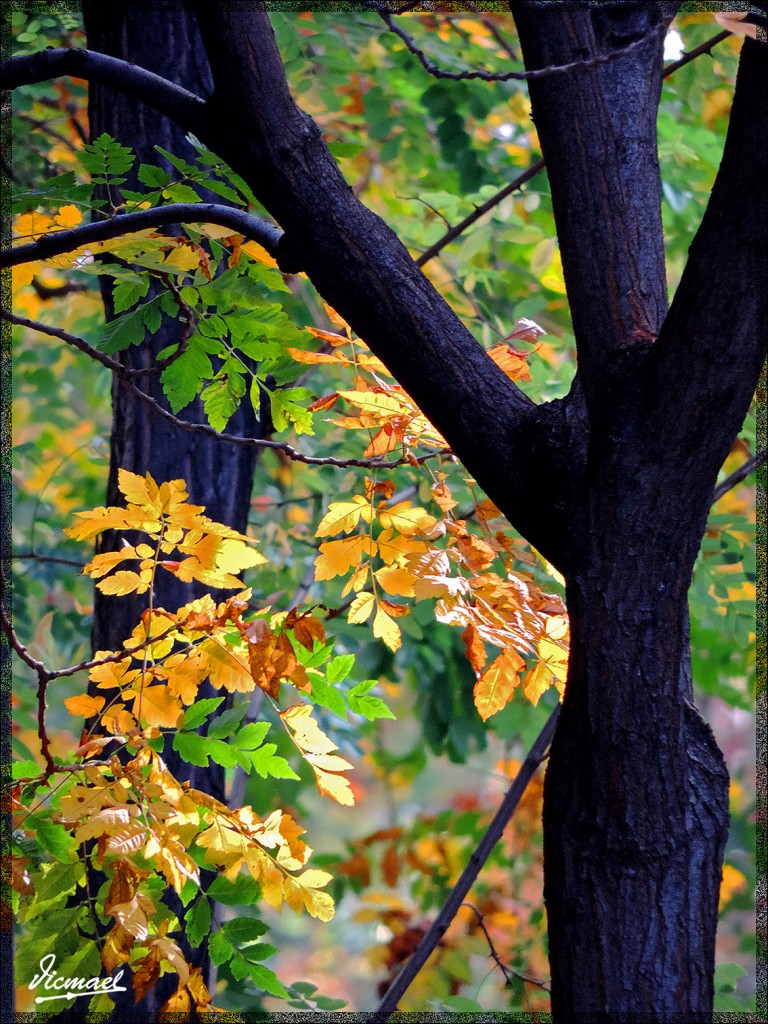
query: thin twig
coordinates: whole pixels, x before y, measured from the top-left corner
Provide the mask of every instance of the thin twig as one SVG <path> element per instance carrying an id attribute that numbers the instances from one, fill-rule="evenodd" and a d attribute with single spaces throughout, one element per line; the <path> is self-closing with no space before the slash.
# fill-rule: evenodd
<path id="1" fill-rule="evenodd" d="M 768 456 L 768 449 L 764 449 L 755 455 L 750 457 L 739 467 L 721 482 L 714 490 L 712 500 L 712 504 L 716 503 L 723 495 L 746 479 L 760 466 L 765 463 Z"/>
<path id="2" fill-rule="evenodd" d="M 484 916 L 476 906 L 465 900 L 461 905 L 472 910 L 476 916 L 479 925 L 486 939 L 492 957 L 504 976 L 507 986 L 513 978 L 517 978 L 526 983 L 549 992 L 550 988 L 548 984 L 529 977 L 509 967 L 501 960 L 485 923 Z"/>
<path id="3" fill-rule="evenodd" d="M 501 837 L 506 827 L 536 770 L 546 757 L 562 706 L 558 704 L 553 710 L 532 746 L 485 833 L 436 918 L 386 993 L 372 1016 L 372 1020 L 377 1024 L 384 1021 L 397 1009 L 398 1003 L 445 933 L 491 852 Z"/>
<path id="4" fill-rule="evenodd" d="M 667 77 L 692 61 L 702 54 L 709 54 L 714 47 L 732 34 L 730 31 L 724 30 L 709 39 L 692 50 L 684 53 L 682 57 L 664 68 L 663 77 Z"/>
<path id="5" fill-rule="evenodd" d="M 31 560 L 43 562 L 70 566 L 82 570 L 86 563 L 62 557 L 37 553 L 34 551 L 29 551 L 11 555 L 11 560 Z"/>
<path id="6" fill-rule="evenodd" d="M 539 159 L 489 199 L 447 232 L 415 260 L 416 266 L 421 267 L 435 256 L 447 245 L 514 191 L 518 190 L 545 167 L 544 159 Z"/>
<path id="7" fill-rule="evenodd" d="M 425 70 L 432 76 L 440 79 L 461 80 L 479 80 L 491 82 L 503 82 L 513 80 L 532 80 L 570 72 L 574 70 L 595 67 L 620 58 L 644 45 L 653 37 L 666 31 L 666 25 L 662 22 L 638 39 L 621 48 L 586 59 L 529 70 L 498 73 L 480 70 L 453 72 L 441 68 L 431 60 L 417 44 L 412 37 L 397 25 L 391 12 L 381 4 L 372 0 L 368 0 L 366 6 L 378 14 L 390 30 L 404 42 L 407 48 L 420 62 Z"/>
<path id="8" fill-rule="evenodd" d="M 84 340 L 57 328 L 21 317 L 0 308 L 0 317 L 20 326 L 24 326 L 64 341 L 108 368 L 122 378 L 140 399 L 157 415 L 180 429 L 216 439 L 226 443 L 281 452 L 290 460 L 309 465 L 326 465 L 341 468 L 357 467 L 372 469 L 390 469 L 415 462 L 419 464 L 435 458 L 453 455 L 449 449 L 439 449 L 422 455 L 391 460 L 363 459 L 341 459 L 333 457 L 310 456 L 297 451 L 291 444 L 257 438 L 243 437 L 219 432 L 204 424 L 195 424 L 181 419 L 162 407 L 157 401 L 137 387 L 122 364 L 95 349 Z"/>

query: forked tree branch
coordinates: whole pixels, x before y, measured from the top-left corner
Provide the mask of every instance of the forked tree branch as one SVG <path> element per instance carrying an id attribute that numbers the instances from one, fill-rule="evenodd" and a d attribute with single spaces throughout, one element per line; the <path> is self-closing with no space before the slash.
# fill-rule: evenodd
<path id="1" fill-rule="evenodd" d="M 209 223 L 221 225 L 257 242 L 271 255 L 276 256 L 282 231 L 268 222 L 237 209 L 217 204 L 199 203 L 166 205 L 121 215 L 111 219 L 80 225 L 74 228 L 48 233 L 34 242 L 8 249 L 0 253 L 0 269 L 68 253 L 80 247 L 163 225 L 190 223 Z"/>

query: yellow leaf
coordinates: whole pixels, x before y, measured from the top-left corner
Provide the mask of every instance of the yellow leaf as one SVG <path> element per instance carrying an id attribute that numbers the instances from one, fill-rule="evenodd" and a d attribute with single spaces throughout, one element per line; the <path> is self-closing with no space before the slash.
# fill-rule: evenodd
<path id="1" fill-rule="evenodd" d="M 722 869 L 722 879 L 720 889 L 719 910 L 723 909 L 736 893 L 745 891 L 747 884 L 747 880 L 743 873 L 731 865 L 726 863 Z"/>
<path id="2" fill-rule="evenodd" d="M 524 676 L 522 687 L 523 694 L 535 707 L 541 697 L 550 687 L 554 683 L 554 678 L 551 672 L 544 663 L 540 662 Z"/>
<path id="3" fill-rule="evenodd" d="M 380 605 L 377 609 L 373 625 L 373 633 L 376 638 L 380 638 L 393 651 L 397 651 L 401 645 L 401 633 L 400 629 L 392 618 L 391 618 Z"/>
<path id="4" fill-rule="evenodd" d="M 424 541 L 394 534 L 393 530 L 385 530 L 379 536 L 377 541 L 380 556 L 386 564 L 397 562 L 406 555 L 419 555 L 427 551 L 429 545 Z"/>
<path id="5" fill-rule="evenodd" d="M 171 728 L 176 726 L 183 709 L 179 699 L 173 696 L 166 685 L 144 686 L 142 691 L 136 695 L 132 711 L 135 717 L 151 725 Z"/>
<path id="6" fill-rule="evenodd" d="M 57 226 L 64 229 L 74 227 L 78 225 L 82 222 L 82 213 L 75 205 L 68 205 L 60 208 L 54 219 Z"/>
<path id="7" fill-rule="evenodd" d="M 319 581 L 333 578 L 339 575 L 343 575 L 360 562 L 364 555 L 372 555 L 376 553 L 376 544 L 368 535 L 356 535 L 351 537 L 330 541 L 320 545 L 320 553 L 315 561 L 315 579 Z"/>
<path id="8" fill-rule="evenodd" d="M 324 886 L 332 877 L 326 873 L 316 870 L 307 870 L 301 876 L 286 878 L 282 887 L 285 900 L 291 908 L 298 913 L 304 908 L 314 917 L 326 922 L 333 918 L 335 910 L 332 898 L 326 893 L 318 891 L 320 887 Z"/>
<path id="9" fill-rule="evenodd" d="M 380 523 L 384 529 L 396 529 L 401 535 L 411 537 L 417 532 L 428 532 L 436 524 L 436 519 L 428 513 L 424 509 L 412 506 L 410 501 L 404 501 L 387 510 L 382 510 L 379 514 Z"/>
<path id="10" fill-rule="evenodd" d="M 387 593 L 407 597 L 414 596 L 414 575 L 406 569 L 393 565 L 378 569 L 374 574 L 378 582 Z"/>
<path id="11" fill-rule="evenodd" d="M 475 704 L 480 715 L 484 721 L 505 707 L 519 681 L 519 670 L 524 667 L 523 659 L 511 648 L 506 648 L 491 664 L 479 678 L 474 689 Z"/>
<path id="12" fill-rule="evenodd" d="M 344 776 L 323 770 L 312 764 L 316 779 L 318 790 L 335 801 L 346 806 L 353 806 L 355 802 L 350 783 Z M 308 755 L 306 759 L 312 763 L 313 757 Z"/>
<path id="13" fill-rule="evenodd" d="M 365 412 L 373 414 L 383 414 L 388 416 L 402 412 L 403 407 L 402 402 L 393 396 L 372 391 L 339 391 L 340 395 Z"/>
<path id="14" fill-rule="evenodd" d="M 255 685 L 248 663 L 231 649 L 212 639 L 203 642 L 198 649 L 201 656 L 201 664 L 205 670 L 205 674 L 209 675 L 211 684 L 215 687 L 222 687 L 231 692 L 249 692 L 254 689 Z"/>
<path id="15" fill-rule="evenodd" d="M 75 716 L 81 716 L 87 718 L 97 714 L 103 707 L 105 703 L 105 698 L 99 696 L 95 697 L 84 695 L 70 697 L 65 699 L 64 704 L 69 712 Z"/>
<path id="16" fill-rule="evenodd" d="M 322 519 L 314 536 L 318 537 L 333 536 L 339 533 L 350 533 L 358 524 L 361 517 L 370 525 L 373 515 L 373 511 L 367 499 L 360 495 L 354 495 L 351 501 L 334 502 L 330 504 L 328 513 Z"/>
<path id="17" fill-rule="evenodd" d="M 294 734 L 294 739 L 297 744 L 305 753 L 320 754 L 330 753 L 338 748 L 321 730 L 312 716 L 312 705 L 305 704 L 303 705 L 294 705 L 279 713 L 282 720 L 287 724 Z"/>
<path id="18" fill-rule="evenodd" d="M 95 555 L 91 561 L 86 564 L 82 571 L 84 575 L 88 575 L 95 579 L 99 578 L 105 575 L 123 561 L 128 559 L 137 557 L 137 549 L 131 546 L 127 545 L 116 551 L 106 552 Z"/>
<path id="19" fill-rule="evenodd" d="M 110 595 L 124 595 L 130 593 L 144 594 L 151 586 L 152 574 L 151 568 L 137 573 L 126 570 L 119 570 L 107 578 L 99 580 L 96 585 L 104 593 Z"/>
<path id="20" fill-rule="evenodd" d="M 374 607 L 374 594 L 367 592 L 362 592 L 355 597 L 350 606 L 348 616 L 348 622 L 352 624 L 359 624 L 365 622 L 370 616 Z"/>

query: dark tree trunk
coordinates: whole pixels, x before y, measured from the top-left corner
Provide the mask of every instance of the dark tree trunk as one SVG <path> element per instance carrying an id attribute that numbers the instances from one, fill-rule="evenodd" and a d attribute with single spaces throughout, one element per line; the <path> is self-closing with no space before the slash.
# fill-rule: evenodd
<path id="1" fill-rule="evenodd" d="M 113 418 L 107 504 L 123 504 L 117 485 L 117 470 L 122 468 L 141 475 L 149 472 L 157 482 L 185 478 L 192 504 L 204 505 L 209 516 L 242 532 L 246 528 L 256 458 L 255 449 L 228 445 L 177 428 L 157 416 L 115 377 L 113 384 Z M 209 67 L 194 17 L 186 3 L 86 1 L 83 8 L 89 48 L 139 64 L 205 98 L 212 90 Z M 94 83 L 89 92 L 89 115 L 92 140 L 105 132 L 134 150 L 138 159 L 126 188 L 141 189 L 135 176 L 138 163 L 160 164 L 173 170 L 154 148 L 156 144 L 192 163 L 195 156 L 184 129 L 148 107 L 109 88 Z M 114 598 L 95 592 L 93 650 L 118 650 L 134 628 L 147 604 L 146 594 Z M 224 769 L 216 764 L 201 768 L 184 763 L 168 742 L 163 756 L 168 768 L 178 778 L 226 803 Z M 157 333 L 119 356 L 129 369 L 154 366 L 157 353 L 178 339 L 184 327 L 180 320 L 164 319 Z M 115 1020 L 152 1020 L 179 982 L 173 974 L 164 976 L 137 1007 L 130 991 L 116 1007 Z M 154 590 L 154 604 L 172 611 L 211 589 L 182 583 L 169 573 L 159 573 Z M 258 425 L 247 398 L 227 426 L 231 433 L 257 437 Z M 168 409 L 157 372 L 140 378 L 140 387 Z M 209 970 L 205 946 L 193 950 L 182 936 L 180 944 L 190 964 Z M 199 398 L 180 415 L 191 422 L 207 422 Z M 103 288 L 107 320 L 112 318 L 111 289 Z M 102 551 L 121 543 L 119 536 L 105 536 Z M 168 899 L 176 915 L 183 916 L 182 905 L 170 893 Z M 206 683 L 200 688 L 200 697 L 215 695 Z M 203 197 L 221 204 L 221 197 L 210 195 Z M 181 228 L 169 228 L 168 234 L 181 234 Z M 150 296 L 163 286 L 153 283 Z"/>

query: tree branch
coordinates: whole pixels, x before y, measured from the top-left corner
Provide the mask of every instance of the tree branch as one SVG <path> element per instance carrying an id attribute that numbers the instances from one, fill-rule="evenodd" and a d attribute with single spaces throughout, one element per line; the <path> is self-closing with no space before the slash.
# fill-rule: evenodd
<path id="1" fill-rule="evenodd" d="M 201 131 L 206 101 L 187 90 L 151 72 L 122 60 L 85 49 L 50 48 L 28 55 L 13 57 L 0 65 L 0 89 L 5 90 L 42 82 L 61 76 L 70 76 L 99 82 L 113 87 L 144 102 L 197 135 Z"/>
<path id="2" fill-rule="evenodd" d="M 757 469 L 765 463 L 768 456 L 768 449 L 762 449 L 761 451 L 747 459 L 744 463 L 723 480 L 715 489 L 712 499 L 712 504 L 716 503 L 720 498 L 734 487 L 745 480 Z"/>
<path id="3" fill-rule="evenodd" d="M 449 228 L 447 232 L 415 260 L 416 266 L 421 267 L 438 254 L 442 249 L 493 208 L 509 195 L 518 190 L 545 167 L 544 159 L 540 159 L 533 164 L 453 227 Z"/>
<path id="4" fill-rule="evenodd" d="M 378 14 L 390 30 L 404 42 L 408 50 L 417 57 L 425 70 L 435 78 L 454 80 L 480 80 L 488 82 L 504 82 L 512 80 L 533 80 L 566 73 L 579 69 L 595 67 L 620 58 L 644 45 L 649 38 L 666 30 L 666 26 L 659 24 L 650 29 L 646 35 L 621 48 L 580 60 L 550 65 L 543 67 L 522 71 L 500 72 L 496 73 L 480 70 L 453 72 L 441 68 L 431 60 L 409 35 L 397 24 L 388 8 L 382 4 L 368 0 L 365 5 Z"/>
<path id="5" fill-rule="evenodd" d="M 183 420 L 161 406 L 158 401 L 140 389 L 131 378 L 134 373 L 144 373 L 148 371 L 130 371 L 117 361 L 93 348 L 88 342 L 65 331 L 42 323 L 18 316 L 0 307 L 0 317 L 14 324 L 31 329 L 63 341 L 97 361 L 120 377 L 155 414 L 179 429 L 213 438 L 222 442 L 241 446 L 279 451 L 291 460 L 309 465 L 325 465 L 340 468 L 358 467 L 372 469 L 390 469 L 412 463 L 412 459 L 406 457 L 394 460 L 362 459 L 341 459 L 329 456 L 324 457 L 305 455 L 286 442 L 280 442 L 216 432 L 212 427 Z M 436 457 L 452 455 L 449 450 L 442 449 L 415 457 L 415 461 L 420 464 Z"/>
<path id="6" fill-rule="evenodd" d="M 217 204 L 198 203 L 168 205 L 125 214 L 111 219 L 81 225 L 75 228 L 48 233 L 32 243 L 19 246 L 0 253 L 0 269 L 67 253 L 83 246 L 162 225 L 189 223 L 208 223 L 219 224 L 259 243 L 271 256 L 276 254 L 282 233 L 278 228 L 241 210 Z"/>
<path id="7" fill-rule="evenodd" d="M 663 32 L 671 19 L 661 3 L 613 5 L 595 10 L 569 6 L 567 10 L 534 0 L 517 0 L 511 3 L 527 67 L 561 61 L 573 52 L 588 54 L 605 47 L 613 39 L 639 37 L 620 60 L 570 74 L 531 82 L 530 91 L 533 113 L 549 175 L 557 234 L 579 356 L 579 367 L 587 405 L 593 418 L 600 410 L 607 380 L 626 353 L 659 333 L 667 308 L 660 180 L 656 136 L 656 122 L 663 72 Z"/>
<path id="8" fill-rule="evenodd" d="M 732 34 L 729 30 L 723 30 L 690 51 L 685 52 L 682 57 L 666 66 L 664 72 L 664 77 L 669 76 L 695 59 L 699 56 L 710 53 L 714 46 L 726 39 Z"/>
<path id="9" fill-rule="evenodd" d="M 372 1017 L 374 1024 L 385 1021 L 396 1009 L 400 1000 L 442 938 L 490 854 L 502 835 L 506 827 L 536 770 L 545 758 L 558 721 L 561 706 L 559 703 L 553 710 L 531 748 L 484 835 L 436 918 L 382 999 Z"/>
<path id="10" fill-rule="evenodd" d="M 529 457 L 537 432 L 538 407 L 502 373 L 414 262 L 389 226 L 357 200 L 328 151 L 317 125 L 297 107 L 291 95 L 266 10 L 257 5 L 232 5 L 222 0 L 209 0 L 196 8 L 215 84 L 203 139 L 249 182 L 259 200 L 285 231 L 277 261 L 285 272 L 305 270 L 322 297 L 338 311 L 419 405 L 473 476 L 519 530 L 556 565 L 560 541 L 567 529 L 566 517 L 556 508 L 538 460 Z M 241 114 L 236 124 L 228 113 L 235 107 Z M 248 123 L 248 132 L 239 131 L 239 123 Z"/>
<path id="11" fill-rule="evenodd" d="M 768 270 L 766 242 L 768 231 L 768 46 L 747 38 L 743 45 L 723 157 L 703 219 L 690 247 L 688 260 L 660 336 L 649 353 L 644 402 L 639 412 L 645 426 L 645 443 L 664 460 L 675 460 L 680 469 L 678 489 L 688 503 L 695 502 L 704 514 L 717 477 L 750 405 L 766 355 L 768 343 L 768 303 L 764 284 Z M 727 259 L 714 256 L 727 244 L 735 226 L 739 228 L 739 246 L 729 248 Z"/>
<path id="12" fill-rule="evenodd" d="M 491 956 L 503 975 L 507 986 L 513 978 L 518 978 L 526 983 L 549 992 L 550 988 L 548 984 L 528 977 L 508 967 L 501 959 L 485 923 L 484 916 L 476 906 L 465 900 L 460 906 L 466 907 L 474 912 L 479 926 L 483 933 L 489 948 Z"/>

